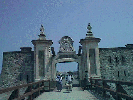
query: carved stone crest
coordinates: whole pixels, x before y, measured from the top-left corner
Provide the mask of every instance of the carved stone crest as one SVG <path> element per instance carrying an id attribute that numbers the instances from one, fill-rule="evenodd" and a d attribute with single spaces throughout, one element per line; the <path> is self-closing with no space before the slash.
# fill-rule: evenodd
<path id="1" fill-rule="evenodd" d="M 60 48 L 59 52 L 74 52 L 73 43 L 72 39 L 68 36 L 64 36 L 64 38 L 63 36 L 59 42 L 60 46 Z"/>

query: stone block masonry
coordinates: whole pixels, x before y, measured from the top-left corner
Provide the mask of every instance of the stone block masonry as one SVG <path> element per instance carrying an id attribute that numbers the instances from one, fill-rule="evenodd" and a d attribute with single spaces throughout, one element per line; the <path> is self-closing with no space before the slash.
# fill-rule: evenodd
<path id="1" fill-rule="evenodd" d="M 133 72 L 132 74 L 133 70 L 133 48 L 121 47 L 117 47 L 119 48 L 101 48 L 99 49 L 100 53 L 100 69 L 101 67 L 100 71 L 101 69 L 102 78 L 107 79 L 113 79 L 123 81 L 128 81 L 133 82 L 132 76 L 133 78 Z"/>
<path id="2" fill-rule="evenodd" d="M 100 65 L 101 77 L 104 79 L 114 80 L 125 81 L 133 82 L 133 46 L 129 44 L 127 44 L 126 47 L 122 47 L 110 48 L 99 48 L 100 56 L 99 54 L 100 60 L 99 58 L 100 62 Z M 124 86 L 122 86 L 125 91 L 129 94 L 127 95 L 132 95 L 133 97 L 132 93 L 133 95 L 133 87 L 129 86 L 129 87 L 122 85 Z M 116 87 L 114 85 L 114 84 L 107 84 L 112 88 Z"/>
<path id="3" fill-rule="evenodd" d="M 30 47 L 25 47 L 21 48 L 21 51 L 5 52 L 3 54 L 3 63 L 1 75 L 1 81 L 0 86 L 1 86 L 0 88 L 3 88 L 10 87 L 26 83 L 33 82 L 34 80 L 34 53 L 35 52 L 31 51 Z"/>

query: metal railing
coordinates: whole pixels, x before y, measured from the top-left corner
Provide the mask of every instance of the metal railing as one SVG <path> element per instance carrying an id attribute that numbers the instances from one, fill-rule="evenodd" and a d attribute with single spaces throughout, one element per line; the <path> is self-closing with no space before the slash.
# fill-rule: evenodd
<path id="1" fill-rule="evenodd" d="M 46 80 L 42 80 L 42 81 L 35 82 L 21 85 L 7 88 L 3 89 L 0 89 L 0 94 L 4 94 L 4 93 L 13 91 L 9 97 L 8 100 L 15 100 L 13 99 L 18 100 L 22 100 L 26 98 L 27 96 L 28 98 L 28 100 L 32 100 L 38 96 L 45 91 L 50 91 L 50 90 L 55 88 L 56 84 L 55 81 Z M 20 91 L 18 91 L 22 88 L 26 88 L 26 92 L 25 90 L 23 95 L 20 95 Z"/>
<path id="2" fill-rule="evenodd" d="M 90 88 L 92 88 L 90 89 L 95 88 L 95 91 L 102 94 L 103 97 L 106 97 L 106 92 L 109 92 L 115 100 L 121 100 L 121 98 L 124 98 L 128 100 L 133 100 L 133 96 L 128 95 L 126 91 L 126 90 L 123 89 L 122 85 L 131 86 L 133 86 L 133 83 L 131 82 L 118 81 L 112 80 L 108 80 L 98 79 L 94 79 L 90 78 L 90 84 L 91 82 Z M 114 83 L 115 85 L 115 89 L 111 89 L 111 87 L 106 83 Z"/>

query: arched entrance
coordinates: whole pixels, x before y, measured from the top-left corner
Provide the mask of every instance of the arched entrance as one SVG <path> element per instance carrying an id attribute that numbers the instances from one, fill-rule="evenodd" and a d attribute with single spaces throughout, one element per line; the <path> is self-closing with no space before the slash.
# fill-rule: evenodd
<path id="1" fill-rule="evenodd" d="M 63 36 L 59 42 L 60 46 L 60 50 L 59 51 L 55 57 L 53 57 L 52 61 L 51 76 L 51 77 L 54 81 L 56 78 L 56 70 L 57 72 L 56 68 L 56 64 L 59 63 L 74 62 L 78 63 L 78 67 L 77 65 L 79 78 L 80 79 L 82 75 L 80 74 L 82 74 L 80 70 L 81 70 L 81 57 L 76 54 L 76 52 L 73 47 L 73 42 L 71 38 L 67 36 L 64 36 L 64 38 Z"/>
<path id="2" fill-rule="evenodd" d="M 54 79 L 55 81 L 56 75 L 56 64 L 59 63 L 72 62 L 77 62 L 78 63 L 78 67 L 77 65 L 78 69 L 78 73 L 80 71 L 80 67 L 81 63 L 79 62 L 81 62 L 79 58 L 78 59 L 70 58 L 62 58 L 60 59 L 58 55 L 54 58 L 56 59 L 53 59 L 52 66 L 52 79 Z M 76 54 L 76 56 L 77 56 L 77 55 Z M 80 74 L 79 73 L 79 75 L 80 75 Z"/>
<path id="3" fill-rule="evenodd" d="M 64 62 L 59 62 L 55 64 L 55 66 L 54 70 L 55 68 L 54 73 L 53 71 L 55 78 L 54 76 L 54 80 L 57 75 L 59 72 L 62 76 L 63 78 L 62 84 L 63 82 L 63 86 L 64 86 L 66 82 L 66 78 L 68 74 L 68 72 L 71 73 L 74 79 L 73 81 L 73 85 L 74 87 L 77 86 L 75 87 L 79 86 L 79 63 L 75 62 L 66 61 Z M 71 70 L 74 68 L 75 68 L 75 71 Z"/>

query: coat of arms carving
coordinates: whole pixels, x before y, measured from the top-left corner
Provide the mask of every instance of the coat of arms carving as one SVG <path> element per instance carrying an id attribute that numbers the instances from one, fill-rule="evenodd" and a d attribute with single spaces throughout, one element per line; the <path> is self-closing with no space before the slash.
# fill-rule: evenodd
<path id="1" fill-rule="evenodd" d="M 75 41 L 71 41 L 73 40 L 68 36 L 64 36 L 64 38 L 63 36 L 59 42 L 60 46 L 60 48 L 59 52 L 74 52 L 75 51 L 73 47 L 73 42 Z"/>

